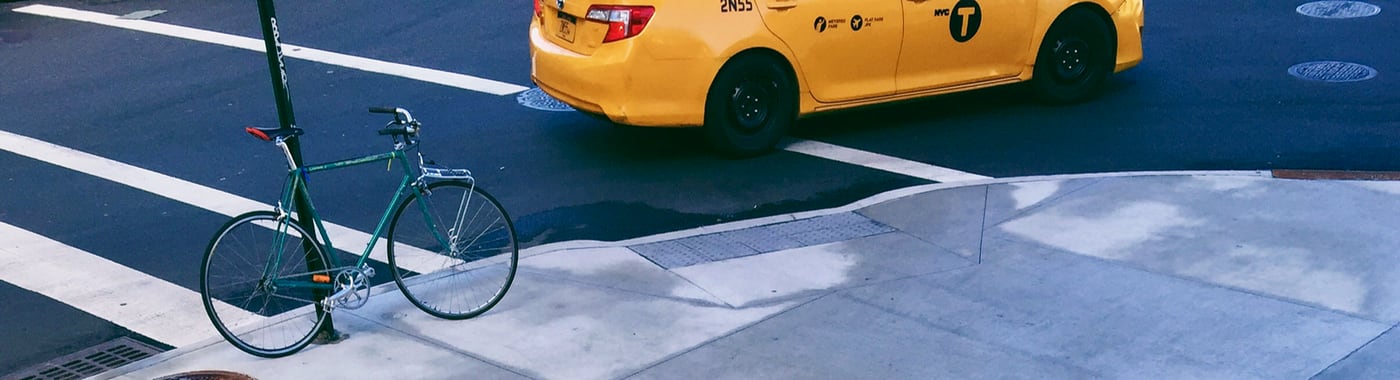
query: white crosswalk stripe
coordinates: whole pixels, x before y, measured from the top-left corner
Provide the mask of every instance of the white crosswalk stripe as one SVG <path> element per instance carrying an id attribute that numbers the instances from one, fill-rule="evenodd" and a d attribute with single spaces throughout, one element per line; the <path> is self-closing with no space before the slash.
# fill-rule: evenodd
<path id="1" fill-rule="evenodd" d="M 194 343 L 217 334 L 204 312 L 201 297 L 198 293 L 122 265 L 9 224 L 0 223 L 0 280 L 4 281 L 59 301 L 161 342 L 175 346 Z M 238 307 L 219 302 L 215 307 L 228 310 L 220 313 L 239 313 Z"/>
<path id="2" fill-rule="evenodd" d="M 516 93 L 526 90 L 523 86 L 461 74 L 365 58 L 289 44 L 281 44 L 284 56 L 417 80 L 496 95 L 504 95 Z M 122 19 L 114 15 L 46 5 L 37 4 L 13 9 L 16 12 L 79 21 L 151 33 L 261 52 L 266 52 L 264 40 L 144 20 Z"/>
<path id="3" fill-rule="evenodd" d="M 990 177 L 973 174 L 923 163 L 811 140 L 790 140 L 783 146 L 785 150 L 837 161 L 943 183 L 992 179 Z"/>
<path id="4" fill-rule="evenodd" d="M 210 335 L 213 331 L 204 315 L 199 294 L 154 277 L 11 225 L 0 223 L 0 280 L 55 299 L 172 346 L 191 343 Z M 0 131 L 0 149 L 118 183 L 231 217 L 247 211 L 272 209 L 270 205 L 131 165 L 5 131 Z M 325 221 L 324 226 L 333 242 L 341 243 L 340 249 L 353 248 L 361 250 L 370 242 L 370 234 Z M 381 237 L 371 259 L 387 263 L 386 240 Z M 435 268 L 434 263 L 412 264 L 400 263 L 404 268 L 419 272 L 428 272 Z M 396 249 L 414 249 L 399 244 Z"/>
<path id="5" fill-rule="evenodd" d="M 167 198 L 231 217 L 246 212 L 256 210 L 272 210 L 271 205 L 124 163 L 24 136 L 0 130 L 0 149 L 118 183 Z M 327 221 L 323 224 L 331 242 L 341 249 L 358 256 L 371 240 L 370 234 Z M 381 237 L 370 259 L 387 263 L 386 239 Z M 427 272 L 437 268 L 436 266 L 413 266 L 403 262 L 403 268 L 418 272 Z M 395 249 L 412 249 L 414 248 L 398 244 Z M 419 255 L 429 255 L 420 251 Z"/>

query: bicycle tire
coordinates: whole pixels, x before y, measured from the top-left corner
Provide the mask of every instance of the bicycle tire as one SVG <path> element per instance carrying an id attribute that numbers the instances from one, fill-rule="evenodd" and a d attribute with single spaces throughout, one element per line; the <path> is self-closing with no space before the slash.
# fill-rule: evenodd
<path id="1" fill-rule="evenodd" d="M 424 312 L 439 318 L 457 320 L 475 317 L 494 307 L 504 296 L 513 282 L 518 263 L 518 245 L 514 228 L 509 216 L 496 199 L 480 188 L 463 181 L 444 181 L 430 184 L 419 194 L 411 194 L 398 205 L 387 234 L 389 244 L 387 249 L 390 268 L 396 283 L 407 299 Z M 429 230 L 429 220 L 433 221 L 448 244 L 435 237 Z M 422 214 L 420 204 L 426 204 L 428 214 Z"/>
<path id="2" fill-rule="evenodd" d="M 269 211 L 255 211 L 236 216 L 222 226 L 208 244 L 201 267 L 200 290 L 205 310 L 217 331 L 236 348 L 253 355 L 268 358 L 282 357 L 297 352 L 309 344 L 330 314 L 314 300 L 324 297 L 324 293 L 309 288 L 268 286 L 270 278 L 301 278 L 324 272 L 329 259 L 323 247 L 313 238 L 307 241 L 309 234 L 290 217 L 279 218 L 277 213 Z M 277 249 L 284 253 L 278 258 Z"/>

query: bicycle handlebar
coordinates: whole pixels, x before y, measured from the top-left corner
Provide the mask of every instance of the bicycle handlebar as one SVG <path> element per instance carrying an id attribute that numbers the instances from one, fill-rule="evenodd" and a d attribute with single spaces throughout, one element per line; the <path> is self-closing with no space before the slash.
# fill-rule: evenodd
<path id="1" fill-rule="evenodd" d="M 369 107 L 368 111 L 372 113 L 394 114 L 394 121 L 389 123 L 386 127 L 376 132 L 380 135 L 395 135 L 414 136 L 417 134 L 420 123 L 414 119 L 408 111 L 402 108 L 394 107 Z"/>
<path id="2" fill-rule="evenodd" d="M 372 113 L 393 114 L 395 115 L 395 123 L 400 124 L 408 124 L 417 125 L 416 121 L 406 109 L 395 107 L 369 107 L 368 111 Z"/>

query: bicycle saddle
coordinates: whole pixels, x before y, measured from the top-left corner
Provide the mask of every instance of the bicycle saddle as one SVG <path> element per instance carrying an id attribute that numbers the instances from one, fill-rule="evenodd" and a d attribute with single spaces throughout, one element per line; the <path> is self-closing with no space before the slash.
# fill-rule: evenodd
<path id="1" fill-rule="evenodd" d="M 251 135 L 265 141 L 272 141 L 275 139 L 283 138 L 291 136 L 299 136 L 304 134 L 304 130 L 296 127 L 288 128 L 261 128 L 252 126 L 248 126 L 244 130 Z"/>

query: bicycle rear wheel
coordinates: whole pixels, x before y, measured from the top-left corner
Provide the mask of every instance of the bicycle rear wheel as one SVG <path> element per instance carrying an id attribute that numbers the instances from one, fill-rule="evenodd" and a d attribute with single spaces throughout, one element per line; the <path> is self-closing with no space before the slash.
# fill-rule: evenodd
<path id="1" fill-rule="evenodd" d="M 277 213 L 267 211 L 254 211 L 237 216 L 225 224 L 213 238 L 206 251 L 201 270 L 200 289 L 205 310 L 219 333 L 237 348 L 252 355 L 271 358 L 289 355 L 305 347 L 320 329 L 328 314 L 316 301 L 325 296 L 325 290 L 313 288 L 312 274 L 324 274 L 329 262 L 325 251 L 310 235 L 289 217 L 279 218 Z"/>
<path id="2" fill-rule="evenodd" d="M 447 181 L 430 184 L 419 194 L 410 194 L 397 208 L 387 235 L 389 240 L 388 257 L 394 280 L 408 299 L 422 310 L 436 317 L 448 319 L 464 319 L 476 316 L 495 306 L 503 297 L 512 283 L 518 261 L 517 241 L 512 222 L 504 209 L 494 198 L 473 184 L 461 181 Z"/>

